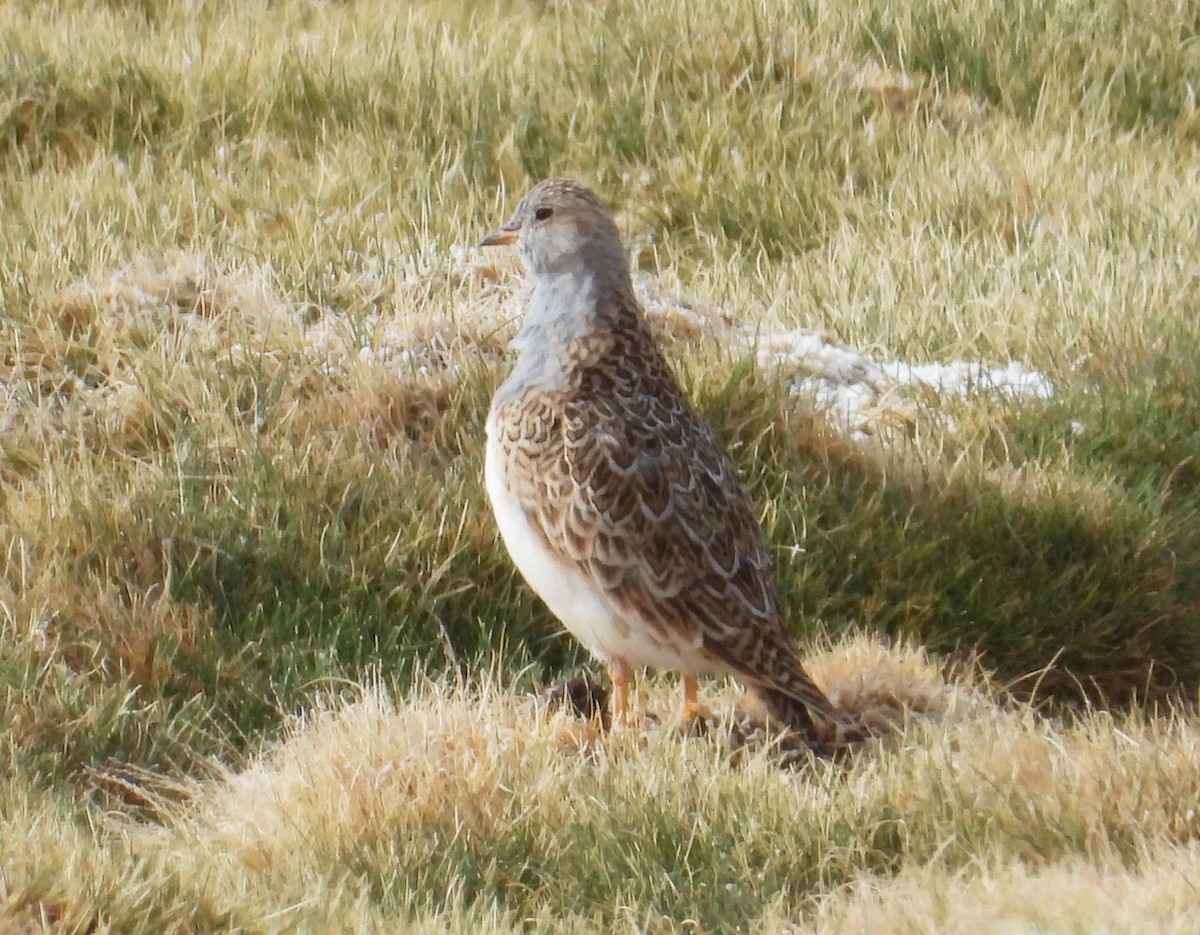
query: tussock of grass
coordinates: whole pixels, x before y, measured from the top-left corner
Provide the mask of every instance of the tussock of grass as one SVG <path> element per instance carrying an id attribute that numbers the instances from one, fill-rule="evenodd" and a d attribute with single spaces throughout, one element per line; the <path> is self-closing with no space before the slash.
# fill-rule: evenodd
<path id="1" fill-rule="evenodd" d="M 812 665 L 850 711 L 863 715 L 919 698 L 927 715 L 896 723 L 889 735 L 864 747 L 845 765 L 814 763 L 799 772 L 780 772 L 767 752 L 731 767 L 719 746 L 671 727 L 599 737 L 591 723 L 542 709 L 492 683 L 476 689 L 427 681 L 401 704 L 376 685 L 328 693 L 291 721 L 282 741 L 244 768 L 193 786 L 180 804 L 178 788 L 164 789 L 156 827 L 115 819 L 80 833 L 50 813 L 34 828 L 20 809 L 7 823 L 40 841 L 37 857 L 9 846 L 10 888 L 22 905 L 63 899 L 39 872 L 55 867 L 69 892 L 94 891 L 101 905 L 127 907 L 134 892 L 143 911 L 163 925 L 190 899 L 201 925 L 236 904 L 232 921 L 260 930 L 309 930 L 342 918 L 400 920 L 420 906 L 499 906 L 498 922 L 534 919 L 559 931 L 608 930 L 628 918 L 651 930 L 670 930 L 681 917 L 712 930 L 743 920 L 772 931 L 816 919 L 883 912 L 880 902 L 894 892 L 906 909 L 885 930 L 904 931 L 937 891 L 946 894 L 939 913 L 991 912 L 1055 878 L 1055 871 L 1022 870 L 1065 859 L 1058 872 L 1068 879 L 1074 866 L 1094 888 L 1108 875 L 1129 885 L 1155 868 L 1179 873 L 1198 822 L 1191 792 L 1200 778 L 1196 726 L 1182 719 L 1113 718 L 1099 713 L 1061 724 L 993 706 L 982 683 L 968 674 L 947 682 L 924 653 L 859 638 L 815 655 Z M 643 693 L 647 707 L 661 711 L 674 702 L 674 686 L 655 682 Z M 101 859 L 81 864 L 90 836 L 108 844 Z M 1189 906 L 1179 884 L 1158 883 L 1181 910 Z M 980 873 L 1006 887 L 988 901 Z M 711 699 L 718 708 L 735 700 L 724 690 Z"/>

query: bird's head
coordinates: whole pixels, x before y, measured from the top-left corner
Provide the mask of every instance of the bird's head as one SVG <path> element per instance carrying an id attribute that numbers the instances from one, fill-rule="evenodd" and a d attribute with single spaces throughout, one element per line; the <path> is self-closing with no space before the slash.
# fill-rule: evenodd
<path id="1" fill-rule="evenodd" d="M 628 276 L 627 263 L 616 226 L 609 211 L 590 190 L 577 182 L 567 179 L 550 179 L 539 183 L 523 198 L 510 220 L 484 238 L 480 246 L 516 244 L 527 269 L 534 276 L 590 271 Z"/>

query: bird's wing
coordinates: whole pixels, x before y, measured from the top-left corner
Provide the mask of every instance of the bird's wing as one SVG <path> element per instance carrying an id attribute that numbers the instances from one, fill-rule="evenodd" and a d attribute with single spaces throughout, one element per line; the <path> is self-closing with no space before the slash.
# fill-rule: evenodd
<path id="1" fill-rule="evenodd" d="M 511 428 L 503 444 L 520 457 L 506 457 L 506 473 L 510 488 L 551 550 L 584 570 L 627 619 L 635 620 L 661 642 L 699 652 L 749 685 L 793 696 L 827 717 L 832 707 L 803 671 L 782 623 L 768 552 L 751 504 L 732 462 L 709 427 L 690 408 L 670 378 L 652 381 L 655 393 L 634 385 L 647 362 L 639 367 L 581 375 L 569 395 L 529 389 L 520 401 L 520 425 L 512 415 L 501 420 Z"/>

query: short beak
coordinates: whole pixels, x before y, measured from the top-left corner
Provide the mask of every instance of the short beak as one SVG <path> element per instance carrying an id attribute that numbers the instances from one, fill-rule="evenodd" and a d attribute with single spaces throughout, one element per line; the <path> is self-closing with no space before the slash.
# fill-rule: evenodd
<path id="1" fill-rule="evenodd" d="M 515 243 L 518 239 L 518 229 L 506 225 L 488 234 L 480 243 L 481 247 L 489 246 L 508 245 Z"/>

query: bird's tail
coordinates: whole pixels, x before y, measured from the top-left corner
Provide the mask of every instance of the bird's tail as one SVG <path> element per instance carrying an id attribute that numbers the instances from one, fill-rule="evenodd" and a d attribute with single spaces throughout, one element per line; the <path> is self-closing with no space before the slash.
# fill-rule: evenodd
<path id="1" fill-rule="evenodd" d="M 798 666 L 782 684 L 755 685 L 752 690 L 765 709 L 770 721 L 798 734 L 817 755 L 828 755 L 826 736 L 837 737 L 846 724 L 845 716 Z M 833 730 L 819 730 L 817 718 Z"/>

